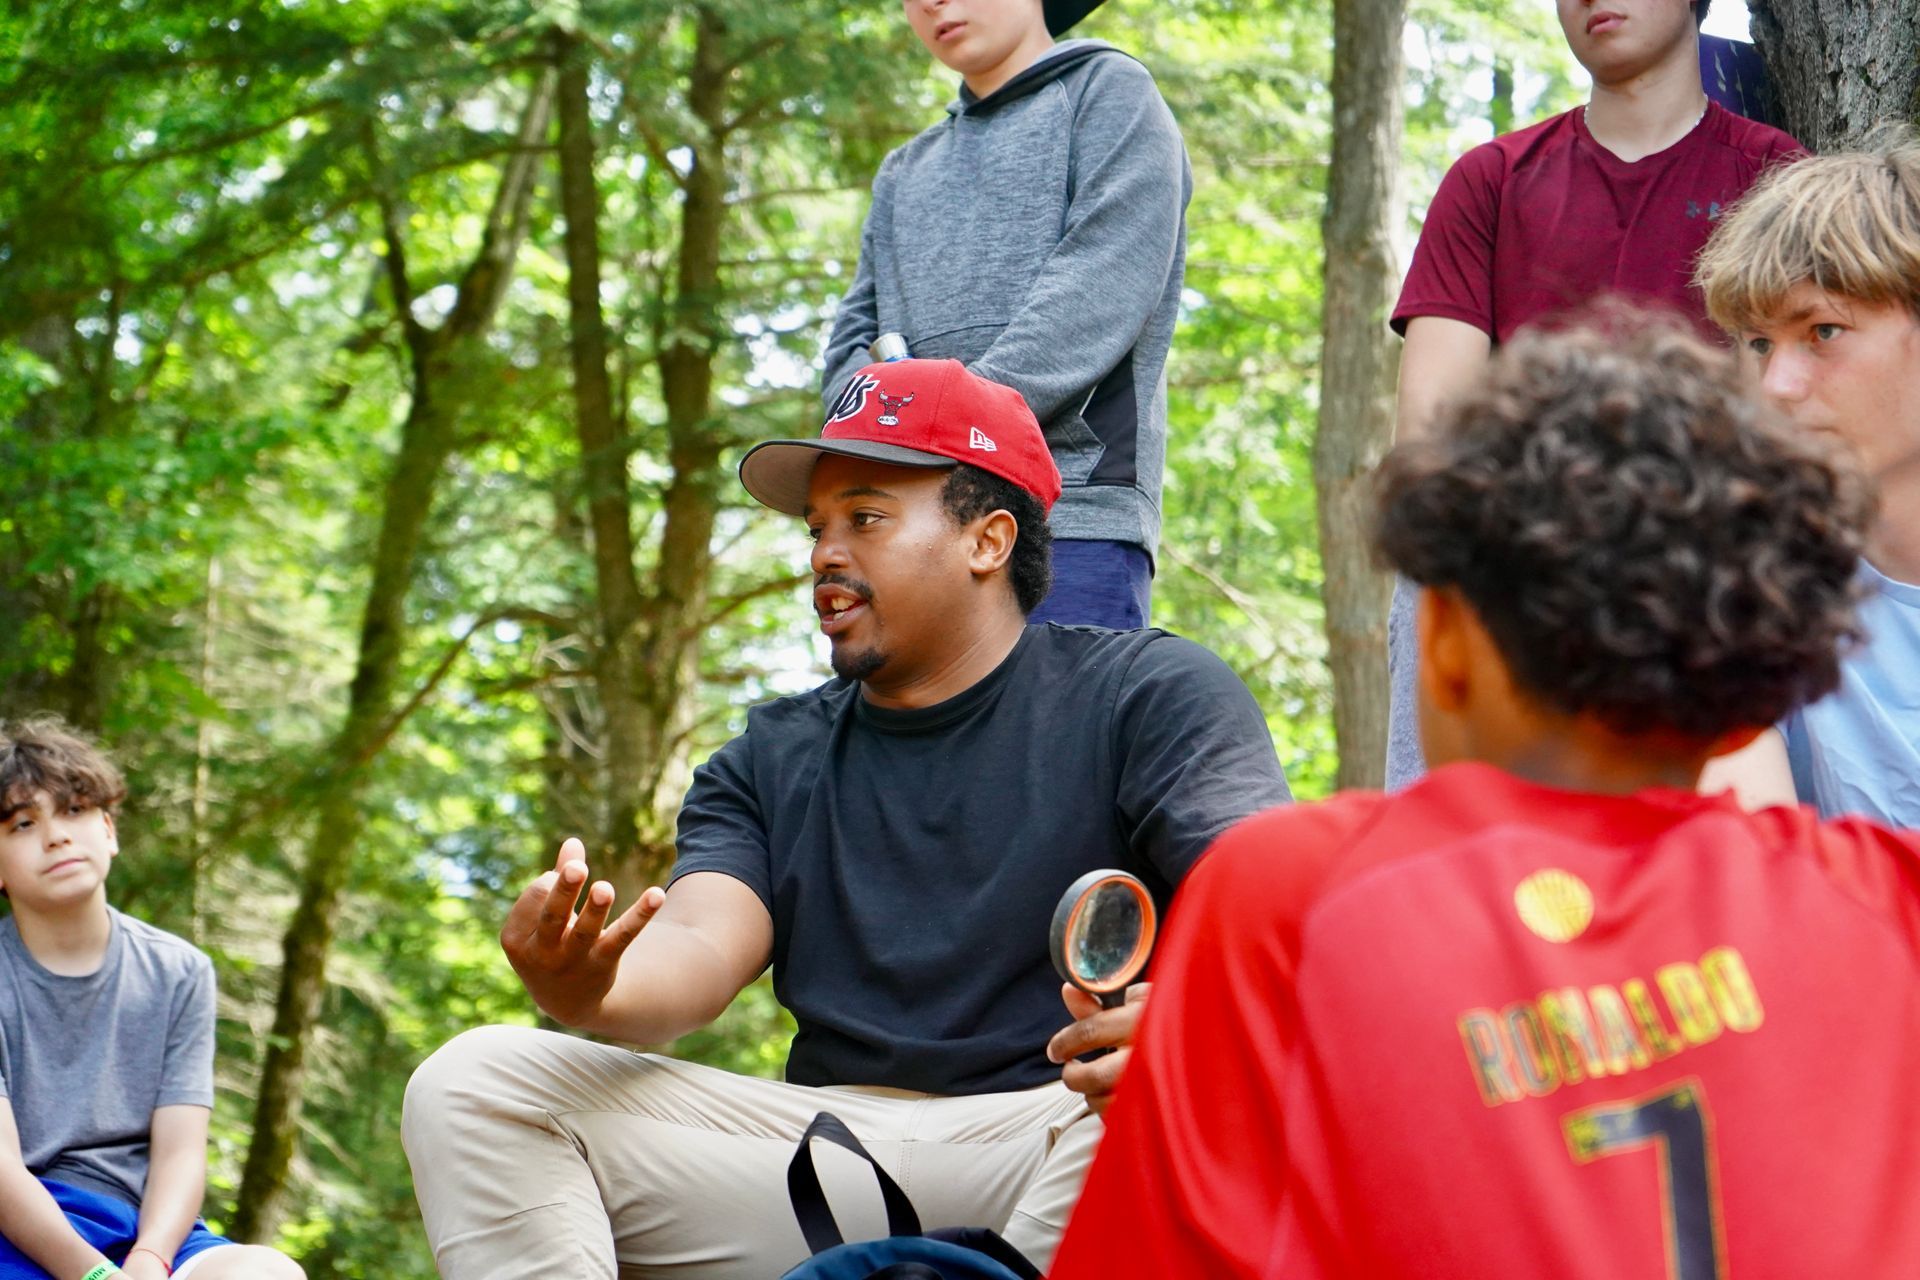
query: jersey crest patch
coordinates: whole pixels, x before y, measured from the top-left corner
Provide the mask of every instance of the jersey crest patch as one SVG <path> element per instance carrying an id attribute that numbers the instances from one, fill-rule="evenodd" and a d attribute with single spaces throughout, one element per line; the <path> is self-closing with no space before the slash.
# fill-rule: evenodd
<path id="1" fill-rule="evenodd" d="M 878 385 L 877 379 L 871 376 L 862 375 L 852 378 L 829 408 L 825 421 L 826 426 L 855 417 L 863 411 L 869 395 Z"/>
<path id="2" fill-rule="evenodd" d="M 1580 878 L 1564 870 L 1548 868 L 1533 873 L 1522 880 L 1514 891 L 1514 903 L 1521 921 L 1538 936 L 1550 942 L 1561 943 L 1572 941 L 1584 932 L 1592 920 L 1594 904 L 1591 890 Z"/>

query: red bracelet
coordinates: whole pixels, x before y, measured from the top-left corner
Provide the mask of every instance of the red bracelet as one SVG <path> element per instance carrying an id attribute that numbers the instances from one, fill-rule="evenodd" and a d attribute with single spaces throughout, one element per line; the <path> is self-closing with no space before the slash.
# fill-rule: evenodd
<path id="1" fill-rule="evenodd" d="M 133 1253 L 145 1252 L 160 1261 L 166 1274 L 170 1277 L 174 1271 L 170 1262 L 156 1251 L 149 1247 L 136 1245 L 128 1251 L 127 1258 L 131 1257 Z"/>

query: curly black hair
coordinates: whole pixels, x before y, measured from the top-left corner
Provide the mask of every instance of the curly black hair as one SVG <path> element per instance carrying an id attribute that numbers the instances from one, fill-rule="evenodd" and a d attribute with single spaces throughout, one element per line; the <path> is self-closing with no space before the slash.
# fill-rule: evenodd
<path id="1" fill-rule="evenodd" d="M 1577 317 L 1571 329 L 1525 334 L 1497 354 L 1484 385 L 1443 412 L 1434 438 L 1397 447 L 1381 465 L 1375 539 L 1381 559 L 1418 584 L 1457 589 L 1482 619 L 1518 683 L 1547 705 L 1568 713 L 1592 713 L 1621 733 L 1669 728 L 1705 740 L 1744 727 L 1768 724 L 1836 686 L 1842 652 L 1857 640 L 1855 576 L 1874 502 L 1858 473 L 1744 393 L 1733 358 L 1667 319 L 1616 308 Z"/>
<path id="2" fill-rule="evenodd" d="M 950 471 L 940 492 L 944 510 L 958 527 L 995 510 L 1006 510 L 1016 521 L 1018 532 L 1008 565 L 1009 580 L 1022 614 L 1030 614 L 1047 595 L 1051 586 L 1051 550 L 1053 538 L 1045 508 L 1036 497 L 1013 482 L 971 465 L 959 464 Z"/>

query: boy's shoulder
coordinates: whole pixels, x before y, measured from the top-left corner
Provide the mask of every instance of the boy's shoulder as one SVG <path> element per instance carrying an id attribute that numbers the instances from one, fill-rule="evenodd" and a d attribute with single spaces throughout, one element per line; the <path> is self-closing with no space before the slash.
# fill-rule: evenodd
<path id="1" fill-rule="evenodd" d="M 1710 108 L 1709 135 L 1713 142 L 1736 153 L 1756 168 L 1781 160 L 1797 159 L 1808 153 L 1792 136 L 1773 126 L 1747 118 L 1714 103 Z"/>
<path id="2" fill-rule="evenodd" d="M 1507 133 L 1498 135 L 1467 150 L 1455 162 L 1453 169 L 1464 175 L 1498 184 L 1540 155 L 1572 145 L 1577 135 L 1573 120 L 1579 109 L 1575 108 L 1548 117 Z"/>
<path id="3" fill-rule="evenodd" d="M 121 935 L 130 957 L 136 957 L 166 972 L 194 978 L 212 968 L 212 962 L 205 952 L 188 940 L 109 906 L 116 929 Z"/>

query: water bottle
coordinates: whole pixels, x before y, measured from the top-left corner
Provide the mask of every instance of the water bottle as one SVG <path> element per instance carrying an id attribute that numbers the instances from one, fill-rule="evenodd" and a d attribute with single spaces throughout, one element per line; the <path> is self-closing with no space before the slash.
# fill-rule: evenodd
<path id="1" fill-rule="evenodd" d="M 906 340 L 901 334 L 889 332 L 879 335 L 869 347 L 869 353 L 872 360 L 877 363 L 888 363 L 908 358 L 910 354 Z"/>

